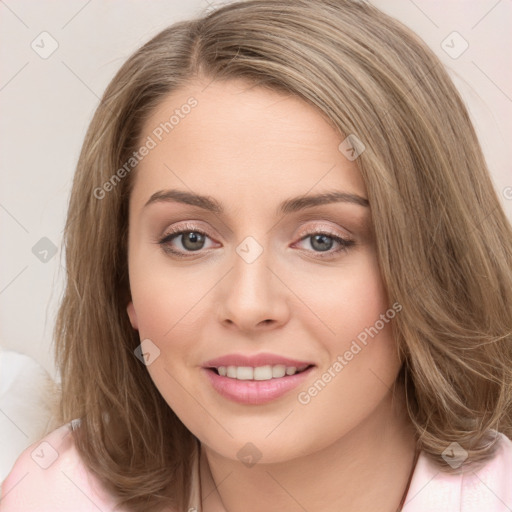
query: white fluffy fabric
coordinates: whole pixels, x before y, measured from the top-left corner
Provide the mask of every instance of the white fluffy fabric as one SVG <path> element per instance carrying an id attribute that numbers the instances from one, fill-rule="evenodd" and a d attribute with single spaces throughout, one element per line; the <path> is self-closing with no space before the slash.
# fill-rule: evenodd
<path id="1" fill-rule="evenodd" d="M 3 481 L 11 469 L 17 458 L 26 447 L 43 437 L 52 424 L 58 395 L 58 388 L 47 372 L 31 357 L 12 351 L 8 351 L 0 349 L 0 481 Z"/>

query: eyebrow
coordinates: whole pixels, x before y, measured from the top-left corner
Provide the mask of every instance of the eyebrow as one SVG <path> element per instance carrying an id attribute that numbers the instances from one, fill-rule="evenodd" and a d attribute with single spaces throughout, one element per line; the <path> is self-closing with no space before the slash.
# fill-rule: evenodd
<path id="1" fill-rule="evenodd" d="M 353 204 L 365 207 L 369 206 L 369 200 L 356 194 L 338 191 L 331 191 L 313 195 L 300 196 L 283 201 L 278 208 L 277 213 L 286 214 L 292 213 L 316 206 L 340 202 Z M 212 197 L 175 189 L 161 190 L 154 193 L 145 204 L 144 208 L 154 203 L 167 202 L 176 202 L 196 206 L 211 212 L 219 214 L 224 214 L 224 209 L 220 203 Z"/>

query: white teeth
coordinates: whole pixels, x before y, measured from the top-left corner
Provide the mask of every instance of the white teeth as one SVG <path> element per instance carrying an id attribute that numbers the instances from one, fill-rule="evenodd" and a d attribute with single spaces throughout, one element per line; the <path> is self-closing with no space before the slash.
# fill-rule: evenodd
<path id="1" fill-rule="evenodd" d="M 239 380 L 253 380 L 254 372 L 253 368 L 251 367 L 236 367 L 236 378 Z"/>
<path id="2" fill-rule="evenodd" d="M 284 376 L 286 373 L 286 367 L 283 365 L 276 365 L 272 367 L 272 376 L 273 378 L 277 378 L 284 377 Z"/>
<path id="3" fill-rule="evenodd" d="M 268 365 L 260 367 L 258 367 L 254 368 L 254 380 L 270 380 L 273 376 L 272 366 Z"/>
<path id="4" fill-rule="evenodd" d="M 287 367 L 284 365 L 264 365 L 266 366 L 254 367 L 221 366 L 217 368 L 218 375 L 239 380 L 256 380 L 258 381 L 269 380 L 273 378 L 280 378 L 293 375 L 299 371 L 302 371 L 307 368 L 307 365 L 299 368 L 295 367 Z"/>

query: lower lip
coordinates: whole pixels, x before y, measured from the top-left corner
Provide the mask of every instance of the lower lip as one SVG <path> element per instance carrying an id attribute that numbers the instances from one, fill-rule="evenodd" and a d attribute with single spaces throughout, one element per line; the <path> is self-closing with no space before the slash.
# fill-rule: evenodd
<path id="1" fill-rule="evenodd" d="M 304 382 L 314 368 L 313 366 L 301 372 L 290 376 L 262 381 L 246 380 L 240 380 L 232 378 L 220 376 L 214 371 L 203 367 L 203 369 L 214 389 L 222 396 L 238 403 L 249 405 L 257 405 L 266 403 L 279 398 Z"/>

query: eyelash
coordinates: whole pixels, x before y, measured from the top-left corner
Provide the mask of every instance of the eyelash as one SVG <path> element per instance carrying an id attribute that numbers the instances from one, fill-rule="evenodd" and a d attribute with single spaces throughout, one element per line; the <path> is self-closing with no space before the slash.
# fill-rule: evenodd
<path id="1" fill-rule="evenodd" d="M 189 251 L 186 253 L 181 252 L 171 248 L 169 244 L 172 240 L 186 233 L 197 233 L 205 237 L 210 238 L 207 233 L 193 225 L 188 225 L 169 232 L 162 238 L 156 241 L 166 253 L 169 253 L 180 258 L 187 258 L 201 251 Z M 337 250 L 321 251 L 306 251 L 309 252 L 314 252 L 318 258 L 329 258 L 339 253 L 346 251 L 356 243 L 352 240 L 343 238 L 326 230 L 309 230 L 300 237 L 299 242 L 300 242 L 314 235 L 323 235 L 329 237 L 341 246 Z"/>

